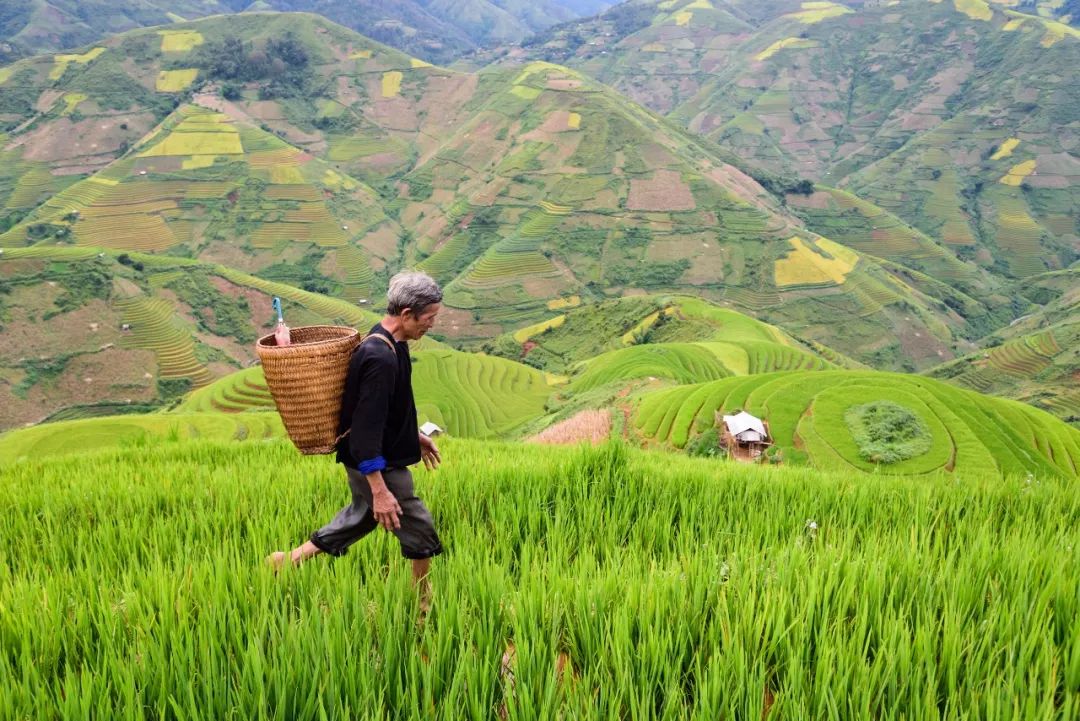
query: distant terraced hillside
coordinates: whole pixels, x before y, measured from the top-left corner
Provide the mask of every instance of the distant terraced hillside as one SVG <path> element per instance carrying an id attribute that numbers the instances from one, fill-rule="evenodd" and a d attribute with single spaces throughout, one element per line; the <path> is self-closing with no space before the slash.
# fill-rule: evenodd
<path id="1" fill-rule="evenodd" d="M 1029 280 L 1020 291 L 1026 299 L 1041 302 L 1037 309 L 986 339 L 984 349 L 926 372 L 930 376 L 981 392 L 1017 399 L 1043 409 L 1075 425 L 1080 426 L 1080 271 L 1068 270 L 1037 276 Z"/>
<path id="2" fill-rule="evenodd" d="M 715 414 L 746 410 L 767 420 L 783 463 L 807 463 L 821 469 L 906 474 L 1023 475 L 1076 477 L 1080 471 L 1080 432 L 1046 413 L 1020 403 L 988 397 L 926 378 L 867 371 L 835 371 L 823 373 L 787 372 L 723 380 L 656 391 L 642 396 L 634 416 L 634 428 L 643 438 L 678 448 L 697 443 L 702 434 L 712 434 L 715 447 Z"/>
<path id="3" fill-rule="evenodd" d="M 542 63 L 465 75 L 434 68 L 313 16 L 258 15 L 217 18 L 160 30 L 134 31 L 77 55 L 26 60 L 11 70 L 34 94 L 8 144 L 14 186 L 32 207 L 72 179 L 42 161 L 27 166 L 29 149 L 50 146 L 36 134 L 69 130 L 78 138 L 69 114 L 96 111 L 103 83 L 141 88 L 125 99 L 152 121 L 156 104 L 188 98 L 221 114 L 206 122 L 190 119 L 187 105 L 162 127 L 177 138 L 155 136 L 131 149 L 96 180 L 74 186 L 76 203 L 51 201 L 6 237 L 10 243 L 67 240 L 114 208 L 66 223 L 87 189 L 118 194 L 111 182 L 154 182 L 172 179 L 242 182 L 235 214 L 226 187 L 211 199 L 150 196 L 136 200 L 166 204 L 139 214 L 143 243 L 173 244 L 161 229 L 194 234 L 199 256 L 298 284 L 333 281 L 312 287 L 359 299 L 400 264 L 418 264 L 447 287 L 447 335 L 463 339 L 485 338 L 544 318 L 547 304 L 561 297 L 679 290 L 723 301 L 885 367 L 919 367 L 950 358 L 966 336 L 985 335 L 985 328 L 968 320 L 987 314 L 977 303 L 948 306 L 935 286 L 901 275 L 807 230 L 802 220 L 718 151 L 575 72 Z M 240 54 L 260 45 L 287 70 L 279 76 L 238 82 L 217 62 L 232 37 Z M 347 206 L 335 179 L 343 170 L 372 185 L 383 210 L 358 186 Z M 258 135 L 252 123 L 263 123 L 279 137 L 260 136 L 262 160 L 244 147 L 243 134 Z M 273 249 L 307 255 L 308 264 L 265 266 Z M 273 186 L 305 184 L 316 194 L 302 198 Z M 227 141 L 241 135 L 240 149 L 202 143 Z M 342 167 L 328 176 L 317 159 Z M 319 230 L 316 244 L 299 232 Z M 30 180 L 50 177 L 44 188 Z M 315 264 L 311 252 L 326 254 Z"/>
<path id="4" fill-rule="evenodd" d="M 187 0 L 0 0 L 0 40 L 12 45 L 11 53 L 28 54 L 45 51 L 60 51 L 95 41 L 111 34 L 143 26 L 162 25 L 215 14 L 249 11 L 315 12 L 345 26 L 364 32 L 390 45 L 435 62 L 447 62 L 484 44 L 516 41 L 547 26 L 601 10 L 612 3 L 601 0 L 541 0 L 533 2 L 514 0 L 451 0 L 440 2 L 421 0 L 327 2 L 317 0 Z"/>
<path id="5" fill-rule="evenodd" d="M 254 361 L 254 340 L 272 329 L 271 295 L 281 296 L 291 325 L 342 324 L 367 330 L 378 318 L 348 302 L 258 278 L 218 265 L 144 254 L 107 252 L 94 249 L 39 247 L 6 249 L 0 257 L 0 412 L 0 430 L 52 418 L 70 418 L 153 409 Z"/>
<path id="6" fill-rule="evenodd" d="M 1080 205 L 1080 168 L 1070 130 L 1076 121 L 1074 97 L 1080 92 L 1074 69 L 1080 57 L 1080 31 L 1053 19 L 1060 3 L 998 3 L 981 0 L 908 0 L 885 3 L 757 3 L 714 0 L 668 0 L 632 3 L 599 18 L 561 28 L 548 39 L 528 49 L 535 56 L 552 57 L 593 76 L 713 140 L 748 161 L 784 174 L 843 188 L 892 213 L 956 255 L 1005 276 L 1024 277 L 1069 265 L 1076 256 Z"/>

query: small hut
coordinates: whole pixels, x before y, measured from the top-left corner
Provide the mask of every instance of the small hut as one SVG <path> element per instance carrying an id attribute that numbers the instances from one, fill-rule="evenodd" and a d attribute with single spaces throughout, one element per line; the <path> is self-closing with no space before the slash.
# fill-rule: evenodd
<path id="1" fill-rule="evenodd" d="M 727 450 L 730 456 L 738 460 L 756 460 L 761 457 L 767 447 L 773 445 L 767 422 L 744 411 L 740 411 L 733 415 L 721 415 L 718 411 L 716 419 L 722 430 L 721 437 L 721 443 Z"/>

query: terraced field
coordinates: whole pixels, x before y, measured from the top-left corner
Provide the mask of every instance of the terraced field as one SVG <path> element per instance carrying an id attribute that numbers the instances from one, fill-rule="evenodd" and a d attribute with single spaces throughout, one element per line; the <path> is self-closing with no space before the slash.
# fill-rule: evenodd
<path id="1" fill-rule="evenodd" d="M 487 438 L 506 434 L 516 427 L 543 414 L 545 402 L 552 391 L 543 373 L 522 364 L 500 358 L 447 350 L 418 351 L 414 353 L 413 381 L 420 420 L 434 422 L 453 435 L 474 438 Z"/>
<path id="2" fill-rule="evenodd" d="M 159 377 L 167 379 L 189 378 L 196 387 L 206 385 L 212 378 L 210 371 L 195 357 L 195 348 L 190 329 L 184 328 L 176 318 L 174 306 L 164 299 L 139 297 L 128 299 L 119 299 L 114 303 L 123 313 L 122 318 L 130 327 L 129 336 L 124 339 L 124 345 L 153 351 L 157 358 Z"/>
<path id="3" fill-rule="evenodd" d="M 277 410 L 266 384 L 262 369 L 256 366 L 230 374 L 212 383 L 189 394 L 177 408 L 176 412 L 209 412 L 242 413 L 264 410 Z"/>
<path id="4" fill-rule="evenodd" d="M 116 447 L 159 447 L 164 444 L 192 439 L 203 439 L 217 441 L 257 441 L 284 436 L 284 429 L 277 413 L 255 413 L 186 412 L 181 413 L 116 416 L 57 422 L 9 432 L 0 436 L 0 463 L 7 464 L 23 458 L 40 458 L 44 456 L 83 454 Z"/>
<path id="5" fill-rule="evenodd" d="M 803 350 L 767 341 L 713 341 L 694 343 L 662 343 L 637 345 L 608 352 L 584 362 L 571 384 L 573 391 L 584 391 L 613 382 L 650 378 L 665 378 L 680 384 L 697 383 L 738 375 L 767 373 L 782 370 L 823 370 L 835 367 L 832 363 Z"/>
<path id="6" fill-rule="evenodd" d="M 789 372 L 729 379 L 656 391 L 642 397 L 635 413 L 635 427 L 644 438 L 681 449 L 690 438 L 713 427 L 716 412 L 731 413 L 741 408 L 766 419 L 785 463 L 808 463 L 823 469 L 908 474 L 950 473 L 960 475 L 992 474 L 1076 477 L 1080 471 L 1080 433 L 1048 414 L 1021 403 L 984 396 L 923 377 L 874 372 L 840 371 L 819 373 Z M 877 465 L 864 458 L 845 420 L 845 412 L 854 406 L 884 400 L 893 402 L 918 417 L 933 439 L 927 452 L 897 463 Z"/>

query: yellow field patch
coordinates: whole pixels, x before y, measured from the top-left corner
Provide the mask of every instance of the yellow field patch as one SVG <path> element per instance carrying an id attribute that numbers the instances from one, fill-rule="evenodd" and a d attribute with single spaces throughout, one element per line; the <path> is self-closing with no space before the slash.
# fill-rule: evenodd
<path id="1" fill-rule="evenodd" d="M 163 30 L 158 32 L 162 39 L 161 46 L 161 51 L 168 53 L 187 52 L 199 45 L 203 44 L 204 40 L 202 34 L 197 31 L 191 30 Z"/>
<path id="2" fill-rule="evenodd" d="M 564 298 L 555 299 L 548 302 L 546 307 L 550 310 L 560 310 L 560 309 L 577 307 L 581 302 L 580 296 L 575 295 Z"/>
<path id="3" fill-rule="evenodd" d="M 187 22 L 186 18 L 172 12 L 167 12 L 166 15 L 170 21 L 176 23 L 180 23 Z"/>
<path id="4" fill-rule="evenodd" d="M 382 84 L 381 89 L 382 97 L 387 98 L 392 98 L 399 95 L 403 74 L 399 71 L 388 71 L 383 73 L 382 78 Z"/>
<path id="5" fill-rule="evenodd" d="M 103 177 L 99 175 L 88 177 L 88 182 L 96 183 L 101 185 L 105 185 L 111 187 L 119 185 L 119 180 L 110 178 Z"/>
<path id="6" fill-rule="evenodd" d="M 819 43 L 813 40 L 794 37 L 788 37 L 773 43 L 762 52 L 755 56 L 755 60 L 762 61 L 771 57 L 780 50 L 786 48 L 807 48 L 818 47 Z"/>
<path id="7" fill-rule="evenodd" d="M 693 13 L 685 11 L 681 11 L 683 12 L 676 13 L 674 17 L 676 22 L 676 26 L 687 26 L 692 18 Z"/>
<path id="8" fill-rule="evenodd" d="M 678 0 L 665 0 L 662 2 L 658 3 L 657 7 L 662 10 L 666 10 L 671 8 L 677 4 Z"/>
<path id="9" fill-rule="evenodd" d="M 665 47 L 660 43 L 650 43 L 642 46 L 642 51 L 645 52 L 661 53 L 666 52 Z"/>
<path id="10" fill-rule="evenodd" d="M 432 67 L 432 64 L 416 58 L 410 58 L 410 64 L 412 69 L 417 69 L 421 68 Z"/>
<path id="11" fill-rule="evenodd" d="M 228 155 L 243 154 L 243 149 L 238 132 L 173 132 L 161 142 L 141 154 L 144 157 L 177 156 L 210 155 Z"/>
<path id="12" fill-rule="evenodd" d="M 789 241 L 795 251 L 774 263 L 775 284 L 780 288 L 795 285 L 820 284 L 830 282 L 841 285 L 857 263 L 858 257 L 852 250 L 821 237 L 816 243 L 817 248 L 829 254 L 832 258 L 827 258 L 812 249 L 800 237 L 792 237 Z"/>
<path id="13" fill-rule="evenodd" d="M 566 315 L 559 315 L 547 320 L 520 329 L 513 334 L 513 338 L 519 343 L 524 343 L 531 337 L 539 334 L 549 329 L 557 328 L 564 324 L 566 319 Z"/>
<path id="14" fill-rule="evenodd" d="M 569 378 L 568 376 L 558 375 L 545 371 L 543 375 L 548 386 L 555 386 L 562 385 L 568 382 Z"/>
<path id="15" fill-rule="evenodd" d="M 1018 29 L 1024 24 L 1024 19 L 1014 18 L 1006 22 L 1006 24 L 1002 27 L 1002 31 L 1010 32 Z"/>
<path id="16" fill-rule="evenodd" d="M 992 160 L 997 160 L 1011 156 L 1012 153 L 1019 144 L 1020 140 L 1016 138 L 1010 138 L 1004 142 L 990 158 Z"/>
<path id="17" fill-rule="evenodd" d="M 322 180 L 322 184 L 334 190 L 354 190 L 359 184 L 351 178 L 342 175 L 333 170 L 327 169 L 324 174 Z"/>
<path id="18" fill-rule="evenodd" d="M 14 73 L 14 69 L 13 65 L 8 67 L 0 68 L 0 85 L 3 85 Z"/>
<path id="19" fill-rule="evenodd" d="M 971 19 L 987 21 L 993 18 L 993 12 L 985 0 L 954 0 L 954 6 L 956 10 L 966 15 Z"/>
<path id="20" fill-rule="evenodd" d="M 68 93 L 63 96 L 63 100 L 66 106 L 62 113 L 63 116 L 70 115 L 80 103 L 86 100 L 88 96 L 82 93 Z"/>
<path id="21" fill-rule="evenodd" d="M 831 2 L 804 2 L 801 6 L 802 10 L 783 16 L 807 24 L 816 24 L 826 20 L 854 12 L 848 7 Z"/>
<path id="22" fill-rule="evenodd" d="M 1040 44 L 1044 47 L 1049 47 L 1068 37 L 1076 39 L 1080 39 L 1080 31 L 1063 23 L 1047 20 L 1042 20 L 1047 32 L 1042 39 Z"/>
<path id="23" fill-rule="evenodd" d="M 354 50 L 348 57 L 353 60 L 360 59 L 369 59 L 373 56 L 373 51 L 369 49 Z"/>
<path id="24" fill-rule="evenodd" d="M 660 311 L 656 311 L 643 319 L 620 338 L 623 345 L 629 345 L 633 344 L 636 337 L 639 334 L 652 327 L 658 320 L 660 316 Z M 663 312 L 665 316 L 670 316 L 676 313 L 677 309 L 673 306 L 665 308 Z"/>
<path id="25" fill-rule="evenodd" d="M 193 155 L 192 157 L 182 161 L 182 169 L 187 170 L 194 170 L 203 168 L 212 167 L 217 156 L 215 155 Z"/>
<path id="26" fill-rule="evenodd" d="M 180 92 L 186 89 L 194 82 L 198 75 L 198 69 L 192 68 L 193 69 L 170 70 L 165 70 L 159 71 L 156 82 L 156 88 L 158 92 Z"/>
<path id="27" fill-rule="evenodd" d="M 83 54 L 59 54 L 54 56 L 54 65 L 49 75 L 49 80 L 58 80 L 63 76 L 67 69 L 68 65 L 72 63 L 81 64 L 86 64 L 92 61 L 105 52 L 105 48 L 101 47 L 97 47 Z"/>
<path id="28" fill-rule="evenodd" d="M 581 117 L 580 113 L 571 112 L 568 117 L 567 122 L 567 127 L 573 129 L 580 129 Z"/>
<path id="29" fill-rule="evenodd" d="M 299 167 L 287 165 L 276 165 L 270 169 L 270 174 L 271 182 L 275 184 L 294 184 L 301 185 L 306 182 L 302 172 Z"/>
<path id="30" fill-rule="evenodd" d="M 1033 160 L 1029 160 L 1014 165 L 1007 174 L 1000 179 L 1000 183 L 1012 186 L 1020 186 L 1025 179 L 1035 171 L 1037 161 Z"/>
<path id="31" fill-rule="evenodd" d="M 704 9 L 708 10 L 715 9 L 709 0 L 696 0 L 688 5 L 684 6 L 684 10 Z"/>
<path id="32" fill-rule="evenodd" d="M 511 93 L 526 100 L 533 100 L 539 96 L 542 90 L 533 87 L 521 85 L 516 85 L 511 88 Z"/>

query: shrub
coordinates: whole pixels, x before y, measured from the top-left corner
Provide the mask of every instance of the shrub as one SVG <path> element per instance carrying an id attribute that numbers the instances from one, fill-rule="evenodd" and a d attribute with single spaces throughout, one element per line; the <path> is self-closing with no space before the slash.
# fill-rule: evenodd
<path id="1" fill-rule="evenodd" d="M 931 449 L 932 437 L 924 422 L 911 410 L 893 402 L 879 401 L 849 408 L 845 414 L 845 420 L 863 458 L 873 463 L 890 464 L 922 455 Z"/>

